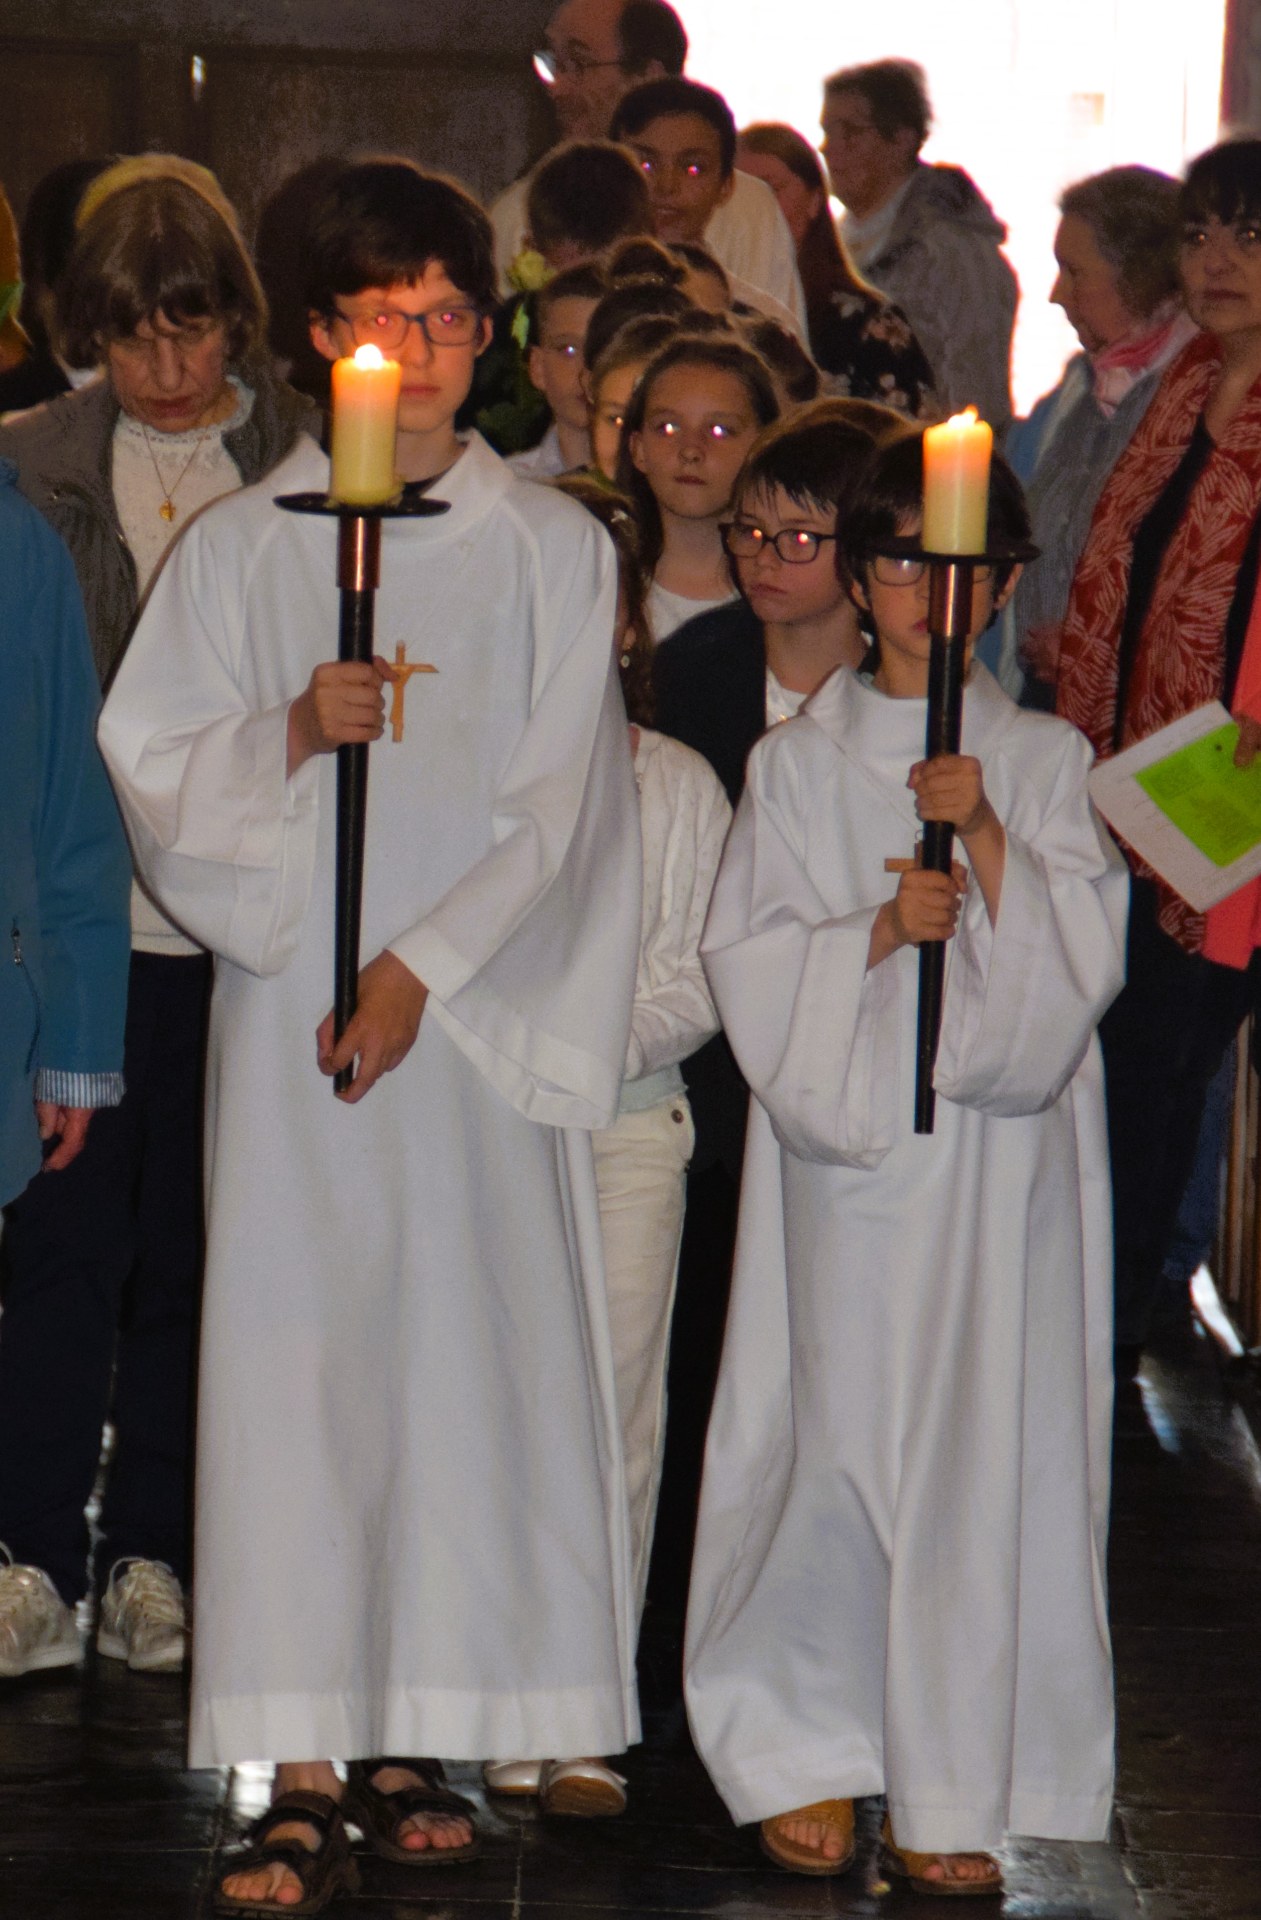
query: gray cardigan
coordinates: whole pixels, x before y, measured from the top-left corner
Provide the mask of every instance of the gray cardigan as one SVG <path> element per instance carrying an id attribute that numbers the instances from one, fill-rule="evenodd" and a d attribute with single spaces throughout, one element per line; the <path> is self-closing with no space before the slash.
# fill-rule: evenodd
<path id="1" fill-rule="evenodd" d="M 17 465 L 19 488 L 62 537 L 73 559 L 85 607 L 94 660 L 101 685 L 106 686 L 124 651 L 136 618 L 138 595 L 136 569 L 122 531 L 112 489 L 112 443 L 119 407 L 107 378 L 61 396 L 0 426 L 0 455 Z M 314 403 L 278 379 L 265 362 L 252 361 L 235 370 L 255 395 L 249 418 L 223 440 L 246 486 L 263 478 L 286 453 L 302 430 L 318 436 L 320 417 Z"/>

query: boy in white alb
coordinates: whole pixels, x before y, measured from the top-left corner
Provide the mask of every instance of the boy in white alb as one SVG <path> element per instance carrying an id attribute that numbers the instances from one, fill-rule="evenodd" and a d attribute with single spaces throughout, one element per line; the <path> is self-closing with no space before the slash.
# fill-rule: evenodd
<path id="1" fill-rule="evenodd" d="M 589 1132 L 615 1112 L 635 976 L 640 885 L 635 793 L 610 650 L 617 581 L 608 540 L 574 504 L 514 478 L 481 441 L 453 435 L 494 296 L 489 224 L 465 193 L 401 160 L 345 167 L 314 212 L 307 254 L 313 340 L 331 358 L 371 339 L 403 367 L 397 465 L 450 504 L 442 517 L 386 523 L 376 615 L 382 653 L 438 668 L 403 687 L 403 738 L 381 741 L 385 666 L 326 664 L 335 628 L 334 522 L 278 511 L 272 495 L 327 487 L 329 462 L 313 445 L 191 527 L 159 584 L 110 698 L 102 735 L 146 878 L 171 912 L 219 956 L 210 1043 L 208 1257 L 199 1447 L 197 1621 L 191 1743 L 194 1766 L 263 1758 L 278 1762 L 274 1807 L 215 1893 L 220 1912 L 315 1911 L 354 1881 L 333 1757 L 350 1760 L 349 1803 L 370 1844 L 391 1859 L 422 1866 L 476 1852 L 470 1806 L 446 1790 L 437 1763 L 390 1756 L 619 1751 L 636 1733 L 633 1614 Z M 359 1009 L 337 1047 L 331 1017 L 335 745 L 372 739 Z M 355 1063 L 354 1083 L 339 1101 L 315 1068 Z"/>
<path id="2" fill-rule="evenodd" d="M 757 743 L 701 948 L 725 1030 L 753 1091 L 732 1309 L 709 1442 L 688 1623 L 686 1697 L 698 1748 L 736 1820 L 760 1822 L 762 1848 L 790 1871 L 837 1874 L 853 1859 L 853 1798 L 887 1794 L 886 1863 L 925 1894 L 998 1893 L 1003 1882 L 989 1850 L 1008 1832 L 1101 1841 L 1111 1806 L 1113 1725 L 1104 1575 L 1110 1424 L 1110 1203 L 1097 1020 L 1121 985 L 1128 890 L 1123 866 L 1086 797 L 1089 747 L 1073 729 L 1018 710 L 980 666 L 966 681 L 962 755 L 922 760 L 929 650 L 927 568 L 887 549 L 919 526 L 921 441 L 914 435 L 876 453 L 841 526 L 852 589 L 876 633 L 874 671 L 837 670 L 795 717 Z M 919 943 L 949 939 L 934 1133 L 912 1132 Z M 969 876 L 886 869 L 911 854 L 919 820 L 951 820 Z M 1018 484 L 996 461 L 990 539 L 1028 538 Z M 1011 581 L 981 567 L 973 605 L 975 635 Z"/>

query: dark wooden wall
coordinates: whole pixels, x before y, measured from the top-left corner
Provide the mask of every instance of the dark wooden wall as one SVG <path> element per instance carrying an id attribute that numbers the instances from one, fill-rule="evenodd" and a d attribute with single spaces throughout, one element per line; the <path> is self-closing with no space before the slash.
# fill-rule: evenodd
<path id="1" fill-rule="evenodd" d="M 52 166 L 74 156 L 155 148 L 177 150 L 214 168 L 253 237 L 263 206 L 294 170 L 324 155 L 367 150 L 397 150 L 456 174 L 483 198 L 493 197 L 548 140 L 547 116 L 529 68 L 529 53 L 555 0 L 231 0 L 4 0 L 0 8 L 0 65 L 6 106 L 0 117 L 0 178 L 19 218 L 32 185 Z M 194 80 L 195 57 L 205 78 Z"/>

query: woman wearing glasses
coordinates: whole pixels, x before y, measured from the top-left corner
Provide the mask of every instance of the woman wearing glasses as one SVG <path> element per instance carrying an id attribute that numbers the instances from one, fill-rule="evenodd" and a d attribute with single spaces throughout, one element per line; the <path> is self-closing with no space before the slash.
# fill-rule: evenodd
<path id="1" fill-rule="evenodd" d="M 145 1670 L 174 1669 L 184 1663 L 190 1395 L 201 1264 L 200 1105 L 209 958 L 134 885 L 124 1102 L 97 1115 L 84 1152 L 56 1183 L 35 1180 L 5 1221 L 9 1272 L 0 1355 L 0 1541 L 43 1578 L 27 1581 L 9 1655 L 18 1665 L 71 1665 L 81 1653 L 72 1610 L 88 1588 L 87 1507 L 107 1413 L 116 1434 L 96 1553 L 101 1652 Z M 100 682 L 109 682 L 129 640 L 140 602 L 172 542 L 206 502 L 263 477 L 315 418 L 313 406 L 277 381 L 262 359 L 267 309 L 232 210 L 211 173 L 173 156 L 150 154 L 117 163 L 90 186 L 78 211 L 78 238 L 57 294 L 57 346 L 68 365 L 100 367 L 100 379 L 8 424 L 0 433 L 0 452 L 18 466 L 20 488 L 63 537 L 75 563 Z"/>
<path id="2" fill-rule="evenodd" d="M 1128 747 L 1215 698 L 1246 722 L 1248 759 L 1261 735 L 1255 608 L 1261 563 L 1261 140 L 1239 140 L 1210 149 L 1191 165 L 1181 192 L 1179 270 L 1188 315 L 1202 329 L 1168 365 L 1143 417 L 1100 493 L 1069 596 L 1058 665 L 1057 710 L 1083 730 L 1101 758 Z M 1206 1090 L 1243 1020 L 1258 1005 L 1258 895 L 1255 883 L 1202 917 L 1131 853 L 1133 881 L 1125 989 L 1101 1026 L 1107 1081 L 1115 1223 L 1116 1357 L 1120 1374 L 1128 1378 L 1163 1307 L 1163 1264 L 1193 1161 Z"/>

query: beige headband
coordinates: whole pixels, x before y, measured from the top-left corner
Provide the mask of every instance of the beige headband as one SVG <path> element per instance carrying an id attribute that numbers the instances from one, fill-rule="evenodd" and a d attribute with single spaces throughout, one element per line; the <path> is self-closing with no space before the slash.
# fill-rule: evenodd
<path id="1" fill-rule="evenodd" d="M 212 171 L 181 156 L 169 153 L 147 152 L 121 159 L 91 181 L 85 190 L 76 211 L 75 224 L 80 231 L 106 201 L 118 192 L 151 181 L 174 180 L 195 194 L 219 216 L 234 234 L 239 237 L 239 218 Z"/>

